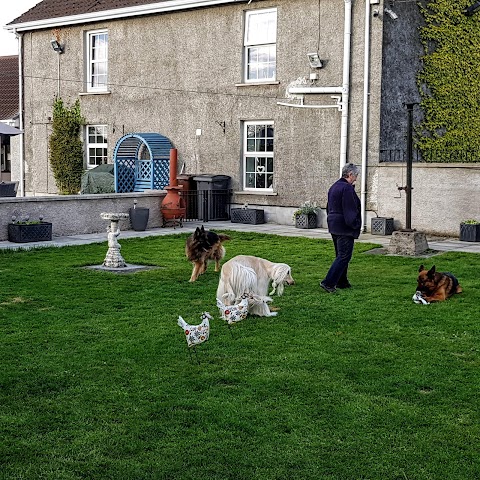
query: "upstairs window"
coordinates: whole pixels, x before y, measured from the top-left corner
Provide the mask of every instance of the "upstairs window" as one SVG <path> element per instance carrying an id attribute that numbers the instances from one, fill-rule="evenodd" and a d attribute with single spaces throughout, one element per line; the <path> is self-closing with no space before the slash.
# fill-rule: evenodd
<path id="1" fill-rule="evenodd" d="M 244 181 L 244 190 L 257 190 L 259 189 L 272 191 L 274 178 L 274 126 L 273 121 L 262 121 L 258 122 L 250 121 L 244 123 L 244 145 L 243 149 L 244 153 L 243 165 Z"/>
<path id="2" fill-rule="evenodd" d="M 86 125 L 86 137 L 87 169 L 93 168 L 99 165 L 106 164 L 108 159 L 107 154 L 107 149 L 108 145 L 107 140 L 107 125 Z"/>
<path id="3" fill-rule="evenodd" d="M 96 31 L 87 32 L 87 91 L 92 92 L 96 92 L 107 91 L 108 69 L 108 34 L 107 30 L 100 30 Z"/>
<path id="4" fill-rule="evenodd" d="M 244 48 L 245 82 L 261 82 L 274 81 L 276 78 L 276 41 L 277 19 L 277 11 L 274 7 L 273 9 L 255 10 L 246 12 L 245 21 Z"/>

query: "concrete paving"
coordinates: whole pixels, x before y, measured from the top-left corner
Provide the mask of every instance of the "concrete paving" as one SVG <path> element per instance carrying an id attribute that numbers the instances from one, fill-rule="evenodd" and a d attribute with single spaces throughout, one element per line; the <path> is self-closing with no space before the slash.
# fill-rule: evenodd
<path id="1" fill-rule="evenodd" d="M 325 228 L 302 229 L 296 228 L 292 225 L 279 225 L 272 223 L 266 223 L 258 225 L 252 225 L 241 223 L 232 223 L 228 221 L 221 221 L 201 222 L 196 221 L 192 222 L 184 222 L 183 227 L 152 228 L 139 233 L 134 230 L 125 230 L 120 233 L 119 240 L 130 238 L 141 238 L 162 235 L 170 235 L 176 233 L 192 233 L 199 225 L 204 225 L 207 229 L 219 232 L 230 230 L 242 232 L 254 232 L 291 237 L 304 237 L 331 240 L 331 236 Z M 74 245 L 83 245 L 91 243 L 101 243 L 107 241 L 107 233 L 93 233 L 91 234 L 73 235 L 62 237 L 53 237 L 52 241 L 46 242 L 16 243 L 5 241 L 0 241 L 0 249 L 27 249 L 39 247 L 62 247 Z M 480 242 L 462 242 L 458 239 L 445 237 L 427 237 L 429 249 L 445 252 L 452 251 L 474 253 L 480 253 Z M 362 233 L 357 241 L 376 244 L 380 247 L 388 247 L 392 236 L 374 235 L 367 233 Z"/>
<path id="2" fill-rule="evenodd" d="M 191 233 L 199 226 L 203 224 L 206 228 L 217 232 L 232 231 L 252 232 L 272 234 L 285 236 L 303 237 L 332 240 L 328 230 L 323 228 L 309 229 L 299 229 L 292 226 L 269 223 L 256 225 L 233 223 L 229 221 L 213 221 L 207 222 L 189 221 L 184 223 L 182 227 L 176 227 L 154 228 L 143 231 L 125 230 L 120 233 L 119 240 L 130 238 L 140 238 L 181 233 Z M 59 247 L 107 242 L 107 233 L 96 233 L 57 237 L 53 237 L 52 241 L 42 242 L 35 242 L 20 244 L 7 241 L 0 241 L 0 249 L 28 249 L 40 247 Z M 473 253 L 480 253 L 480 242 L 465 242 L 454 238 L 442 237 L 427 237 L 429 249 L 440 251 L 455 251 Z M 373 235 L 369 233 L 363 233 L 357 241 L 376 244 L 381 248 L 389 247 L 391 236 Z"/>

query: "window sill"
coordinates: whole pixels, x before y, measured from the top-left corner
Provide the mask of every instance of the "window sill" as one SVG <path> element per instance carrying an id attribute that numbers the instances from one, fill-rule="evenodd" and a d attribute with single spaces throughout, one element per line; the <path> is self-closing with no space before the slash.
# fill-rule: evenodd
<path id="1" fill-rule="evenodd" d="M 256 191 L 247 190 L 243 191 L 234 191 L 233 193 L 236 195 L 248 195 L 267 196 L 278 196 L 278 193 L 273 191 Z"/>
<path id="2" fill-rule="evenodd" d="M 236 87 L 240 87 L 257 86 L 274 85 L 278 85 L 281 83 L 278 81 L 266 81 L 264 82 L 257 82 L 241 83 L 235 84 Z"/>
<path id="3" fill-rule="evenodd" d="M 111 94 L 111 91 L 94 91 L 90 92 L 81 92 L 80 91 L 79 96 L 98 95 L 107 95 Z"/>

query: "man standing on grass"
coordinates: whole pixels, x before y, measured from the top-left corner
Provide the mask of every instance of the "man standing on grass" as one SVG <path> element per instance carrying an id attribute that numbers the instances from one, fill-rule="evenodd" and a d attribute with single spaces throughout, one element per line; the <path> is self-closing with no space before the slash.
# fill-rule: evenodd
<path id="1" fill-rule="evenodd" d="M 354 189 L 354 185 L 359 173 L 358 167 L 351 163 L 347 163 L 342 170 L 342 177 L 331 186 L 328 193 L 327 214 L 327 218 L 328 228 L 333 240 L 336 256 L 325 278 L 320 282 L 320 286 L 328 293 L 334 293 L 337 288 L 343 289 L 352 287 L 347 276 L 348 266 L 353 253 L 354 239 L 358 238 L 360 234 L 361 224 L 361 205 L 360 200 Z"/>

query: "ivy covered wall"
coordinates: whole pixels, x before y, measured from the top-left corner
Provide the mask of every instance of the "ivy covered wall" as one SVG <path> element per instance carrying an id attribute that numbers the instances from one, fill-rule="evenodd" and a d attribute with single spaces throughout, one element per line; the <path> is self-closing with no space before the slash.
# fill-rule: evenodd
<path id="1" fill-rule="evenodd" d="M 424 116 L 423 120 L 416 128 L 416 143 L 425 161 L 446 162 L 480 162 L 480 11 L 470 16 L 464 14 L 465 8 L 473 3 L 472 0 L 429 0 L 420 8 L 425 24 L 420 31 L 424 51 L 423 66 L 417 77 L 421 99 L 421 106 Z"/>
<path id="2" fill-rule="evenodd" d="M 421 4 L 414 0 L 392 1 L 392 7 L 399 17 L 395 21 L 383 13 L 380 19 L 383 24 L 382 86 L 380 161 L 404 161 L 407 141 L 407 113 L 403 103 L 418 102 L 414 109 L 415 144 L 421 155 L 414 155 L 414 159 L 430 162 L 480 162 L 480 10 L 472 16 L 465 16 L 464 11 L 474 0 L 421 0 Z"/>

